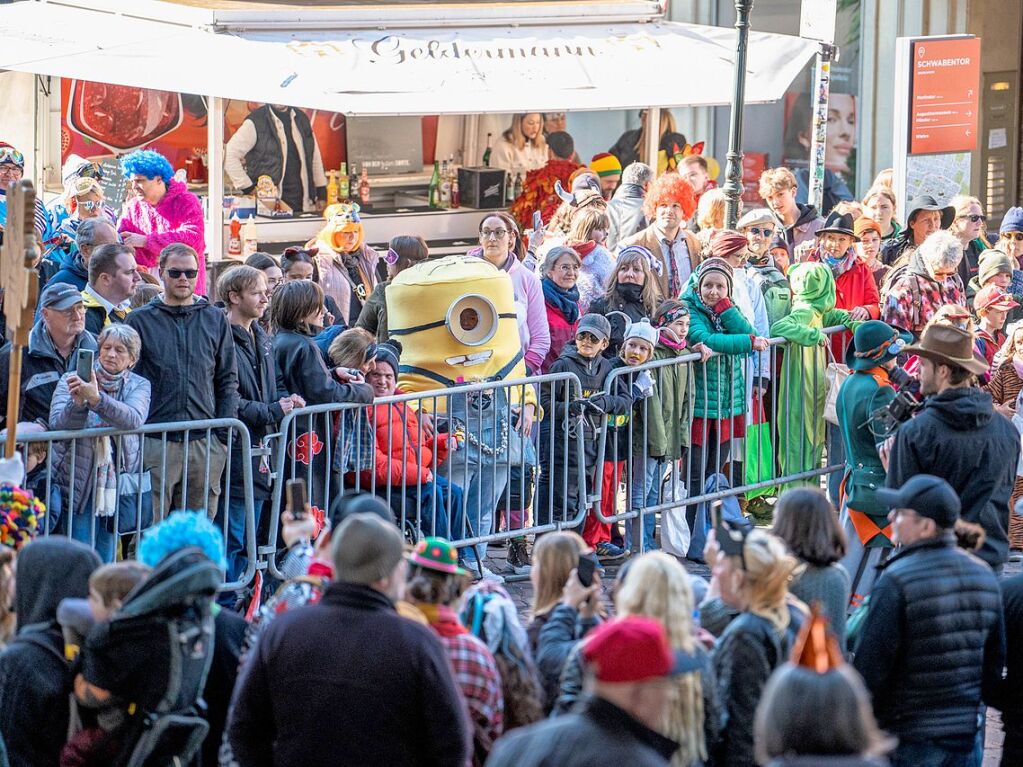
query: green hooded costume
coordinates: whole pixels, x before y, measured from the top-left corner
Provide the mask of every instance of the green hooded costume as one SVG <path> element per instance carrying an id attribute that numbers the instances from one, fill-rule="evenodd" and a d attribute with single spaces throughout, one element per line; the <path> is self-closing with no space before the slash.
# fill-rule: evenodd
<path id="1" fill-rule="evenodd" d="M 851 321 L 849 311 L 835 309 L 836 287 L 831 269 L 823 263 L 801 263 L 792 267 L 788 274 L 792 292 L 792 309 L 789 315 L 778 320 L 771 326 L 771 335 L 783 337 L 790 342 L 784 349 L 778 412 L 779 422 L 780 463 L 784 476 L 820 468 L 825 441 L 824 407 L 827 393 L 826 368 L 828 363 L 827 338 L 822 329 L 839 324 L 851 329 L 860 323 Z M 817 482 L 813 479 L 790 483 L 790 487 Z"/>

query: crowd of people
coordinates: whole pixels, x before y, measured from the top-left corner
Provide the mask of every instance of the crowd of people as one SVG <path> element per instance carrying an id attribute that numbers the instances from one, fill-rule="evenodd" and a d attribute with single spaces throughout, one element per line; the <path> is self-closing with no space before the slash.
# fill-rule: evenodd
<path id="1" fill-rule="evenodd" d="M 570 136 L 536 115 L 519 115 L 493 155 L 529 171 L 512 212 L 486 212 L 466 262 L 505 283 L 514 303 L 517 355 L 529 377 L 552 374 L 552 384 L 494 390 L 495 433 L 474 432 L 467 402 L 461 427 L 448 429 L 434 408 L 401 399 L 405 351 L 393 325 L 395 287 L 435 259 L 419 235 L 395 237 L 384 254 L 368 246 L 356 206 L 328 207 L 320 236 L 278 254 L 258 252 L 207 285 L 202 208 L 161 155 L 145 149 L 121 158 L 132 195 L 118 216 L 106 205 L 91 162 L 68 162 L 60 205 L 38 216 L 40 295 L 22 366 L 17 422 L 3 424 L 25 440 L 25 475 L 1 484 L 0 631 L 0 725 L 10 764 L 109 764 L 170 709 L 132 707 L 129 688 L 100 671 L 106 650 L 89 631 L 69 639 L 84 611 L 61 601 L 89 598 L 89 624 L 116 626 L 142 585 L 165 576 L 166 558 L 191 545 L 220 569 L 220 586 L 252 579 L 252 538 L 284 542 L 273 557 L 284 582 L 249 592 L 209 589 L 197 608 L 216 618 L 213 670 L 177 710 L 205 709 L 205 724 L 186 738 L 203 764 L 319 764 L 339 758 L 350 764 L 580 764 L 609 753 L 640 764 L 710 765 L 803 764 L 973 765 L 984 745 L 984 707 L 999 709 L 1006 732 L 1005 759 L 1023 752 L 1023 720 L 1012 639 L 1023 624 L 1018 579 L 998 580 L 1007 560 L 1023 558 L 1019 401 L 1023 398 L 1023 208 L 1010 208 L 994 236 L 977 197 L 897 199 L 884 173 L 859 202 L 844 199 L 825 215 L 797 199 L 799 179 L 784 166 L 762 173 L 762 202 L 726 228 L 724 200 L 700 155 L 678 156 L 663 174 L 636 159 L 647 126 L 581 166 Z M 293 476 L 310 477 L 308 511 L 271 509 L 276 477 L 267 458 L 283 439 Z M 523 626 L 502 581 L 528 573 L 535 591 L 530 624 Z M 484 542 L 462 545 L 473 537 L 507 539 L 507 571 L 495 572 Z M 306 421 L 279 435 L 288 414 L 321 405 L 347 407 Z M 119 433 L 45 442 L 45 433 L 98 427 Z M 2 177 L 19 178 L 25 158 L 0 146 Z M 46 662 L 59 684 L 32 686 L 23 677 Z M 55 726 L 26 733 L 28 716 L 57 710 Z M 621 561 L 609 603 L 601 599 L 601 574 Z M 685 574 L 683 558 L 709 565 L 710 582 Z M 10 344 L 0 350 L 0 385 L 7 400 Z M 822 729 L 813 718 L 827 704 L 843 724 Z M 724 504 L 684 502 L 684 497 L 727 495 Z M 660 126 L 675 150 L 674 126 Z M 209 421 L 240 420 L 242 430 Z"/>

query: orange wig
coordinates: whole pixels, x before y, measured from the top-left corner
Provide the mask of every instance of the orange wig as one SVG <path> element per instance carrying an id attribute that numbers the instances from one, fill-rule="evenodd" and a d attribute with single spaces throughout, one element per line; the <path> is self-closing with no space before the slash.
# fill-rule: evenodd
<path id="1" fill-rule="evenodd" d="M 676 172 L 669 172 L 658 177 L 651 185 L 645 196 L 643 210 L 648 219 L 652 220 L 655 216 L 656 210 L 658 206 L 677 202 L 681 207 L 685 219 L 691 218 L 697 206 L 696 196 L 692 187 L 687 180 Z"/>

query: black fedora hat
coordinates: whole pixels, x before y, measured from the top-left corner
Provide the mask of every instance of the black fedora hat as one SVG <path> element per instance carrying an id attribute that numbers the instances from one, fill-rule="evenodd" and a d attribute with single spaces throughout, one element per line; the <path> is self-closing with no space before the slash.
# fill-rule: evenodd
<path id="1" fill-rule="evenodd" d="M 908 227 L 916 213 L 923 211 L 937 211 L 941 213 L 941 218 L 940 229 L 948 229 L 955 219 L 955 208 L 952 206 L 941 206 L 933 196 L 929 195 L 920 195 L 910 200 L 907 209 L 906 223 Z"/>
<path id="2" fill-rule="evenodd" d="M 856 241 L 860 241 L 860 237 L 855 234 L 854 227 L 854 221 L 851 214 L 842 214 L 832 211 L 828 216 L 823 227 L 816 232 L 817 237 L 828 232 L 850 236 Z"/>

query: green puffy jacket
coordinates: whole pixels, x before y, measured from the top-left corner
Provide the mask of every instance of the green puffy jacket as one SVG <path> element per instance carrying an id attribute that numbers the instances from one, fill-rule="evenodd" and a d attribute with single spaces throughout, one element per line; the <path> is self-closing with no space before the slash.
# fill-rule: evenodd
<path id="1" fill-rule="evenodd" d="M 654 401 L 644 408 L 640 402 L 637 408 L 637 433 L 643 433 L 639 426 L 645 416 L 647 433 L 647 455 L 671 461 L 681 458 L 683 453 L 690 445 L 691 424 L 695 399 L 695 376 L 690 374 L 692 366 L 699 363 L 677 364 L 659 368 L 651 372 L 656 382 Z M 654 360 L 674 359 L 692 353 L 690 349 L 676 350 L 658 343 L 654 355 Z M 634 443 L 634 452 L 639 453 L 642 446 Z"/>
<path id="2" fill-rule="evenodd" d="M 690 284 L 681 298 L 690 309 L 691 318 L 688 342 L 690 346 L 700 343 L 723 356 L 713 356 L 705 363 L 694 363 L 695 391 L 694 416 L 711 419 L 726 419 L 746 412 L 746 398 L 744 368 L 752 350 L 752 335 L 756 332 L 733 304 L 718 317 L 723 330 L 719 331 L 715 328 L 713 313 L 698 297 L 695 285 Z"/>

